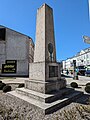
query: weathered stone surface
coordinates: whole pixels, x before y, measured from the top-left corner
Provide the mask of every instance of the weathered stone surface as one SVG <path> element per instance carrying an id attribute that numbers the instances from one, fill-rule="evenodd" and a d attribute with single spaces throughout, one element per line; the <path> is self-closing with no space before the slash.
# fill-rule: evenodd
<path id="1" fill-rule="evenodd" d="M 53 12 L 52 7 L 51 9 L 48 5 L 44 4 L 37 10 L 37 14 L 36 29 L 36 40 L 35 49 L 34 58 L 34 62 L 37 62 L 50 61 L 49 57 L 48 46 L 49 43 L 52 43 L 53 47 L 53 61 L 56 62 L 56 51 L 55 44 L 54 29 L 53 16 Z"/>
<path id="2" fill-rule="evenodd" d="M 11 120 L 17 120 L 15 119 L 22 120 L 68 120 L 66 119 L 71 120 L 89 120 L 90 118 L 90 104 L 85 106 L 86 102 L 84 102 L 85 104 L 80 104 L 81 102 L 82 101 L 90 97 L 87 95 L 82 96 L 78 102 L 74 100 L 74 103 L 72 103 L 60 109 L 53 113 L 45 115 L 43 111 L 40 109 L 30 104 L 26 101 L 20 99 L 14 96 L 11 96 L 5 93 L 1 93 L 0 91 L 0 120 L 8 119 Z"/>
<path id="3" fill-rule="evenodd" d="M 18 93 L 26 96 L 40 101 L 42 102 L 49 103 L 56 101 L 58 99 L 60 99 L 64 94 L 64 96 L 70 93 L 74 92 L 74 89 L 70 88 L 65 88 L 61 90 L 55 91 L 51 92 L 53 93 L 45 94 L 41 93 L 36 91 L 30 90 L 26 88 L 17 88 L 16 91 Z"/>
<path id="4" fill-rule="evenodd" d="M 45 81 L 52 80 L 56 80 L 61 78 L 61 76 L 60 71 L 61 73 L 60 68 L 60 64 L 57 62 L 50 63 L 49 61 L 49 63 L 45 62 L 47 63 L 43 62 L 33 62 L 35 63 L 30 63 L 29 70 L 30 68 L 29 74 L 29 78 L 32 80 L 36 80 Z M 58 74 L 57 72 L 58 76 L 59 77 L 49 77 L 49 66 L 57 66 L 58 68 L 58 72 L 57 70 Z"/>
<path id="5" fill-rule="evenodd" d="M 30 66 L 29 79 L 30 77 L 30 85 L 28 85 L 26 81 L 25 85 L 26 83 L 26 86 L 29 86 L 28 89 L 38 90 L 44 93 L 46 93 L 52 91 L 53 89 L 56 90 L 56 85 L 59 90 L 57 83 L 60 83 L 60 82 L 58 82 L 61 78 L 60 63 L 56 62 L 56 51 L 55 42 L 54 31 L 53 14 L 53 10 L 48 5 L 44 4 L 38 9 L 37 14 L 36 31 L 36 40 L 34 56 L 34 63 L 31 63 Z M 62 88 L 66 85 L 65 82 L 61 82 L 61 85 L 63 87 L 58 86 L 61 88 Z M 52 82 L 44 83 L 50 80 Z M 43 81 L 43 84 L 39 82 L 39 81 Z M 56 80 L 56 82 L 52 81 L 55 80 Z M 35 84 L 35 80 L 37 81 Z M 34 83 L 33 81 L 34 79 Z"/>
<path id="6" fill-rule="evenodd" d="M 73 101 L 79 97 L 82 96 L 82 92 L 76 91 L 74 91 L 74 92 L 67 95 L 64 95 L 63 99 L 61 96 L 61 99 L 56 100 L 53 102 L 50 101 L 49 103 L 41 102 L 41 101 L 34 98 L 31 98 L 26 95 L 21 94 L 17 93 L 19 92 L 13 91 L 9 93 L 9 95 L 18 97 L 19 98 L 29 103 L 38 109 L 40 109 L 45 113 L 43 114 L 51 113 L 59 109 L 60 108 L 61 108 Z"/>
<path id="7" fill-rule="evenodd" d="M 33 80 L 38 80 L 45 81 L 45 62 L 41 62 L 37 63 L 39 62 L 33 62 L 35 63 L 30 63 L 29 70 L 30 68 L 29 73 L 29 77 L 31 80 L 35 79 Z"/>
<path id="8" fill-rule="evenodd" d="M 36 91 L 43 93 L 50 93 L 50 92 L 59 90 L 66 87 L 66 80 L 64 79 L 62 79 L 55 81 L 52 80 L 51 82 L 51 80 L 46 82 L 42 81 L 34 80 L 35 79 L 31 80 L 25 80 L 25 88 Z"/>

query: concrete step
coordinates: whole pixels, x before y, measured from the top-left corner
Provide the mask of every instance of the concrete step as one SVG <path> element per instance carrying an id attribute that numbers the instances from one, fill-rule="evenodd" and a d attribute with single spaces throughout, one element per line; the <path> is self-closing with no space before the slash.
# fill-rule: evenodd
<path id="1" fill-rule="evenodd" d="M 45 110 L 45 114 L 47 114 L 55 111 L 71 103 L 72 102 L 77 102 L 75 101 L 83 95 L 83 92 L 75 91 L 74 92 L 69 94 L 65 96 L 61 99 L 59 99 L 56 101 L 51 103 L 49 107 L 46 109 Z"/>
<path id="2" fill-rule="evenodd" d="M 75 100 L 83 95 L 83 92 L 77 91 L 75 91 L 67 95 L 63 96 L 64 97 L 53 102 L 49 103 L 42 102 L 38 100 L 31 98 L 25 95 L 19 94 L 19 93 L 15 91 L 10 91 L 12 92 L 8 92 L 8 95 L 13 97 L 17 97 L 31 104 L 32 106 L 33 104 L 35 108 L 36 105 L 37 109 L 41 109 L 45 114 L 51 113 L 59 109 L 72 102 L 73 100 L 75 103 Z"/>
<path id="3" fill-rule="evenodd" d="M 45 94 L 31 90 L 24 88 L 17 88 L 16 91 L 17 93 L 28 96 L 28 97 L 38 100 L 42 102 L 49 103 L 54 101 L 62 97 L 63 97 L 64 94 L 64 96 L 74 91 L 74 89 L 70 88 L 66 88 L 56 91 L 52 92 L 54 93 L 49 94 Z"/>

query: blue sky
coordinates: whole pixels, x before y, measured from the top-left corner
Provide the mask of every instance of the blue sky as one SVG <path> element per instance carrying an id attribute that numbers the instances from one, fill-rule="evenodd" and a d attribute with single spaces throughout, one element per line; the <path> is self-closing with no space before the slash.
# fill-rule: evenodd
<path id="1" fill-rule="evenodd" d="M 73 56 L 74 55 L 81 50 L 86 48 L 90 47 L 90 44 L 87 44 L 83 42 L 82 36 L 85 35 L 90 36 L 90 25 L 88 9 L 88 0 L 0 0 L 0 24 L 17 31 L 27 35 L 31 37 L 35 43 L 36 20 L 36 13 L 38 8 L 44 3 L 48 4 L 49 6 L 53 8 L 54 18 L 55 37 L 56 45 L 57 59 L 58 61 L 66 59 Z"/>

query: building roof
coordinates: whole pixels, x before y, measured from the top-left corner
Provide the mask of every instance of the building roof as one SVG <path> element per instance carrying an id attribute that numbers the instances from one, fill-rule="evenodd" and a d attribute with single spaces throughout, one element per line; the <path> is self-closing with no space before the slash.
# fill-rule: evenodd
<path id="1" fill-rule="evenodd" d="M 24 34 L 12 29 L 2 25 L 0 25 L 0 27 L 12 30 L 13 31 L 25 36 L 32 40 L 32 41 L 34 45 L 33 39 L 29 36 Z"/>
<path id="2" fill-rule="evenodd" d="M 66 60 L 70 59 L 74 59 L 72 58 L 77 57 L 86 53 L 90 52 L 90 47 L 88 48 L 86 48 L 82 50 L 75 55 L 66 59 Z M 65 61 L 64 59 L 63 61 Z"/>

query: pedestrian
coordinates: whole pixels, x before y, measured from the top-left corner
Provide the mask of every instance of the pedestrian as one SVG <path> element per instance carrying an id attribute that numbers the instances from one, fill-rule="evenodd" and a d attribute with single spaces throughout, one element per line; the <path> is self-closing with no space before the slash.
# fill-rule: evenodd
<path id="1" fill-rule="evenodd" d="M 67 68 L 67 70 L 66 74 L 67 72 L 67 76 L 69 72 Z"/>

